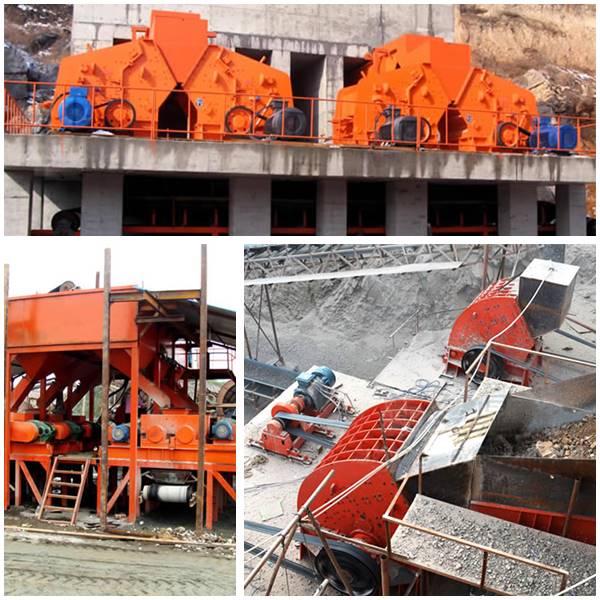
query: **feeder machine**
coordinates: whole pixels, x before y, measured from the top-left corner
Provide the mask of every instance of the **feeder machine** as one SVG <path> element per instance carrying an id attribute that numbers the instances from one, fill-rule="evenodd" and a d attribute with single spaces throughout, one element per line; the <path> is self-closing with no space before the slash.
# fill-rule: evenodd
<path id="1" fill-rule="evenodd" d="M 8 299 L 7 362 L 12 367 L 6 375 L 6 432 L 5 506 L 22 504 L 26 495 L 38 502 L 40 519 L 46 511 L 69 510 L 74 523 L 84 495 L 94 497 L 92 488 L 96 487 L 96 511 L 101 511 L 100 424 L 95 389 L 101 382 L 103 291 L 59 288 L 51 293 Z M 109 496 L 107 512 L 128 506 L 131 522 L 140 514 L 140 499 L 146 501 L 146 510 L 159 501 L 194 503 L 193 484 L 197 471 L 199 434 L 198 406 L 190 393 L 199 372 L 193 365 L 199 330 L 198 291 L 151 292 L 131 287 L 112 288 L 110 298 L 110 370 L 113 389 L 109 398 L 110 419 L 108 452 Z M 205 418 L 206 524 L 210 528 L 229 498 L 235 502 L 235 419 L 209 406 Z M 232 313 L 210 306 L 208 310 L 209 348 L 227 356 L 226 368 L 210 359 L 215 353 L 208 351 L 208 379 L 233 379 L 230 354 L 235 347 L 235 321 Z M 76 498 L 75 507 L 64 504 Z M 88 474 L 96 470 L 96 480 Z M 52 504 L 53 498 L 63 504 Z"/>
<path id="2" fill-rule="evenodd" d="M 311 440 L 327 446 L 331 445 L 330 439 L 335 437 L 329 426 L 347 428 L 347 423 L 325 419 L 336 410 L 338 403 L 332 389 L 335 383 L 335 374 L 327 367 L 316 367 L 310 371 L 302 373 L 296 377 L 297 386 L 290 401 L 276 402 L 271 409 L 271 418 L 262 430 L 260 439 L 250 443 L 271 453 L 272 452 L 308 464 L 312 463 L 312 457 L 300 451 L 306 440 Z M 351 407 L 345 407 L 346 412 L 351 413 Z"/>
<path id="3" fill-rule="evenodd" d="M 166 137 L 190 137 L 197 140 L 216 140 L 231 139 L 241 135 L 285 137 L 303 135 L 306 123 L 305 114 L 293 107 L 291 83 L 288 75 L 268 65 L 208 42 L 216 35 L 208 31 L 208 22 L 196 14 L 153 10 L 150 27 L 133 25 L 131 41 L 114 46 L 64 58 L 61 62 L 51 108 L 51 125 L 58 130 L 87 130 L 91 128 L 105 128 L 139 137 L 151 137 L 154 133 Z"/>
<path id="4" fill-rule="evenodd" d="M 570 307 L 578 267 L 535 259 L 518 278 L 498 280 L 483 290 L 457 318 L 450 333 L 444 357 L 447 372 L 455 374 L 461 370 L 466 371 L 491 339 L 516 348 L 492 347 L 489 367 L 485 356 L 474 378 L 475 383 L 482 382 L 486 369 L 490 378 L 502 379 L 523 385 L 529 385 L 532 374 L 539 371 L 540 360 L 538 355 L 530 354 L 531 350 L 540 351 L 542 347 L 542 336 L 560 328 Z M 521 316 L 520 314 L 535 294 L 534 300 Z M 514 321 L 514 325 L 502 333 Z"/>

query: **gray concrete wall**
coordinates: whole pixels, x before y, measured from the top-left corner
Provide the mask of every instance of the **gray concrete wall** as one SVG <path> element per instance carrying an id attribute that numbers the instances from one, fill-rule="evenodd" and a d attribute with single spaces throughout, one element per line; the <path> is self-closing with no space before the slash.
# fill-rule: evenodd
<path id="1" fill-rule="evenodd" d="M 17 171 L 5 170 L 4 177 L 4 235 L 10 236 L 23 235 L 28 235 L 29 218 L 30 208 L 30 199 L 32 192 L 33 175 L 31 171 Z"/>
<path id="2" fill-rule="evenodd" d="M 111 46 L 114 38 L 130 39 L 132 25 L 148 25 L 151 9 L 158 9 L 200 13 L 209 23 L 209 29 L 218 34 L 214 42 L 231 48 L 239 47 L 327 55 L 362 57 L 368 49 L 388 42 L 404 33 L 417 33 L 441 36 L 451 42 L 454 34 L 454 7 L 450 5 L 353 4 L 349 5 L 317 4 L 253 4 L 237 5 L 135 4 L 109 5 L 80 3 L 74 5 L 72 36 L 73 52 L 84 52 L 86 43 L 91 43 L 96 47 Z"/>
<path id="3" fill-rule="evenodd" d="M 85 172 L 82 179 L 81 230 L 81 235 L 121 235 L 123 218 L 123 195 L 124 173 Z"/>
<path id="4" fill-rule="evenodd" d="M 449 151 L 409 152 L 392 148 L 372 149 L 278 143 L 252 144 L 241 142 L 216 143 L 212 142 L 185 143 L 165 140 L 151 141 L 120 137 L 47 136 L 9 135 L 5 137 L 5 169 L 42 171 L 47 174 L 64 172 L 105 171 L 137 173 L 219 175 L 294 177 L 393 180 L 413 180 L 512 183 L 527 182 L 545 184 L 595 183 L 595 160 L 590 157 L 471 153 Z"/>

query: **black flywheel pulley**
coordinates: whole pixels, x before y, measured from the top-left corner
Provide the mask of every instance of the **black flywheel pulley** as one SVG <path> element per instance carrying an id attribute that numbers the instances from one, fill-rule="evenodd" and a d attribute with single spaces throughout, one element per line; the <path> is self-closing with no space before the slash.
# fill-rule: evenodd
<path id="1" fill-rule="evenodd" d="M 331 548 L 355 595 L 365 596 L 378 594 L 380 587 L 380 570 L 376 561 L 367 553 L 351 545 L 342 543 L 330 543 Z M 338 576 L 325 550 L 321 548 L 315 559 L 315 568 L 323 579 L 327 578 L 334 589 L 343 594 L 347 593 L 342 582 Z"/>
<path id="2" fill-rule="evenodd" d="M 501 379 L 503 372 L 503 362 L 501 358 L 492 352 L 490 358 L 490 363 L 488 371 L 488 378 Z M 461 365 L 464 372 L 466 372 L 473 362 L 477 360 L 483 347 L 474 347 L 465 352 L 462 358 Z M 487 362 L 487 350 L 477 371 L 473 377 L 473 381 L 478 385 L 482 382 L 485 376 L 485 370 Z"/>

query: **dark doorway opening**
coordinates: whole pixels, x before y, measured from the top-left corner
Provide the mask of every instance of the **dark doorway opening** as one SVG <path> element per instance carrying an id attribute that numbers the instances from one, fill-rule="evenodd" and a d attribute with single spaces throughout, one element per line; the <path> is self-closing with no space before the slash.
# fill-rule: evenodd
<path id="1" fill-rule="evenodd" d="M 127 176 L 125 180 L 124 193 L 123 234 L 130 235 L 227 235 L 229 224 L 228 204 L 229 186 L 227 179 L 181 178 L 134 176 Z"/>
<path id="2" fill-rule="evenodd" d="M 478 184 L 468 185 L 435 183 L 428 186 L 428 212 L 432 235 L 497 235 L 498 208 L 497 203 L 497 186 L 493 184 Z"/>
<path id="3" fill-rule="evenodd" d="M 272 235 L 316 235 L 316 210 L 317 182 L 311 181 L 273 180 L 272 185 L 272 197 L 271 201 L 272 211 Z"/>
<path id="4" fill-rule="evenodd" d="M 266 50 L 246 48 L 236 48 L 235 51 L 237 53 L 248 57 L 260 62 L 264 58 L 264 63 L 269 65 L 271 64 L 272 50 Z"/>
<path id="5" fill-rule="evenodd" d="M 344 87 L 352 86 L 359 82 L 362 77 L 360 72 L 370 63 L 363 58 L 349 57 L 344 57 L 343 62 L 343 71 Z"/>
<path id="6" fill-rule="evenodd" d="M 292 82 L 292 93 L 294 97 L 299 97 L 303 99 L 296 99 L 293 104 L 305 114 L 307 123 L 304 135 L 314 138 L 318 137 L 319 129 L 319 105 L 318 101 L 321 82 L 323 76 L 325 61 L 325 57 L 321 55 L 316 55 L 296 53 L 292 53 L 290 73 Z"/>
<path id="7" fill-rule="evenodd" d="M 347 183 L 347 235 L 385 235 L 386 213 L 386 186 L 384 182 L 369 182 L 357 181 Z"/>

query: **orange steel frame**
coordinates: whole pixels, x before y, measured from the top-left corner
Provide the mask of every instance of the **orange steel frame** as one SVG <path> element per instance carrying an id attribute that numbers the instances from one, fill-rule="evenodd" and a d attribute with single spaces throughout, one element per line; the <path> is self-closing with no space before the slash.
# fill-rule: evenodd
<path id="1" fill-rule="evenodd" d="M 43 103 L 36 99 L 42 89 L 56 89 L 55 94 L 66 93 L 72 86 L 87 87 L 78 83 L 26 82 L 14 80 L 5 80 L 5 133 L 10 134 L 34 133 L 38 131 L 49 130 L 59 134 L 86 133 L 95 128 L 88 127 L 69 127 L 71 133 L 63 133 L 54 124 L 41 122 Z M 296 107 L 300 101 L 310 106 L 309 113 L 314 114 L 320 111 L 334 112 L 345 107 L 354 110 L 361 108 L 364 115 L 363 129 L 370 133 L 364 141 L 357 140 L 351 144 L 340 144 L 355 147 L 377 147 L 384 151 L 403 148 L 417 151 L 431 149 L 459 150 L 459 142 L 436 142 L 432 140 L 420 140 L 418 132 L 416 142 L 404 142 L 396 139 L 386 143 L 374 139 L 374 125 L 366 115 L 382 108 L 380 103 L 355 100 L 294 96 L 290 95 L 285 98 Z M 571 115 L 542 113 L 531 117 L 550 117 L 559 125 L 570 124 L 578 131 L 578 147 L 570 153 L 595 157 L 595 145 L 584 144 L 583 133 L 589 131 L 589 139 L 595 139 L 596 118 Z M 227 102 L 231 94 L 212 90 L 173 90 L 161 88 L 147 88 L 122 86 L 119 96 L 144 92 L 153 94 L 153 120 L 161 107 L 155 100 L 167 93 L 185 94 L 188 111 L 194 109 L 190 97 L 218 97 L 221 103 Z M 194 140 L 195 130 L 190 127 L 183 129 L 169 130 L 151 126 L 129 128 L 102 126 L 104 130 L 151 139 L 174 136 Z M 278 143 L 327 141 L 315 127 L 315 119 L 307 119 L 307 131 L 301 135 L 285 135 L 285 141 L 273 140 L 271 135 L 267 137 L 270 143 Z M 533 153 L 537 151 L 548 152 L 538 143 L 536 147 L 509 147 L 499 144 L 495 132 L 492 141 L 483 149 L 460 150 L 474 152 Z M 11 96 L 7 86 L 19 86 L 26 85 L 32 88 L 32 109 L 29 115 L 25 115 Z M 441 120 L 447 123 L 454 108 L 442 105 L 434 106 L 416 103 L 411 105 L 412 112 L 419 120 L 424 112 L 434 109 L 443 114 Z M 222 122 L 220 130 L 213 133 L 222 139 L 245 140 L 255 143 L 260 143 L 261 136 L 254 132 L 230 134 Z M 497 110 L 474 108 L 468 111 L 472 114 L 499 123 L 503 113 Z M 271 96 L 248 95 L 248 107 L 257 119 L 256 112 L 251 103 L 257 102 L 257 96 L 263 103 L 275 98 Z M 89 86 L 91 95 L 102 86 Z M 242 102 L 244 95 L 239 95 Z M 115 86 L 107 86 L 114 90 Z"/>
<path id="2" fill-rule="evenodd" d="M 16 357 L 35 365 L 33 372 L 42 373 L 45 364 L 47 373 L 56 373 L 56 383 L 49 389 L 70 390 L 67 398 L 68 416 L 89 390 L 90 401 L 89 412 L 90 421 L 94 413 L 93 386 L 100 383 L 100 371 L 84 374 L 76 368 L 78 361 L 66 362 L 63 353 L 92 352 L 100 355 L 102 348 L 102 319 L 93 317 L 102 315 L 102 289 L 47 294 L 9 299 L 5 377 L 4 496 L 5 509 L 10 506 L 10 463 L 15 465 L 15 506 L 22 502 L 23 476 L 36 500 L 40 501 L 42 491 L 36 485 L 26 463 L 38 463 L 48 474 L 53 460 L 58 454 L 81 451 L 80 442 L 40 443 L 19 443 L 12 440 L 10 433 L 10 415 L 17 409 L 38 380 L 24 378 L 16 387 L 12 387 L 10 366 Z M 108 468 L 125 467 L 128 471 L 109 499 L 108 513 L 128 486 L 128 519 L 133 523 L 140 514 L 139 496 L 142 469 L 148 468 L 193 471 L 197 470 L 197 449 L 143 448 L 131 443 L 127 445 L 109 446 Z M 138 311 L 138 301 L 111 302 L 110 353 L 111 367 L 124 372 L 123 357 L 130 356 L 129 371 L 131 386 L 131 398 L 137 398 L 140 387 L 140 353 L 149 351 L 143 348 L 135 318 Z M 236 493 L 223 474 L 235 474 L 236 464 L 235 442 L 206 443 L 205 466 L 207 475 L 206 496 L 206 527 L 210 529 L 224 501 L 224 491 L 235 503 Z M 130 440 L 138 440 L 138 403 L 133 400 L 130 404 Z M 78 296 L 76 304 L 70 304 L 71 312 L 66 315 L 61 300 L 70 293 Z M 40 412 L 45 417 L 44 397 L 53 398 L 45 389 L 46 381 L 42 376 Z M 98 469 L 97 491 L 97 510 L 100 511 L 100 455 L 94 461 Z M 134 287 L 113 288 L 112 292 L 139 292 Z M 79 393 L 74 393 L 72 386 L 77 381 L 81 381 Z"/>

